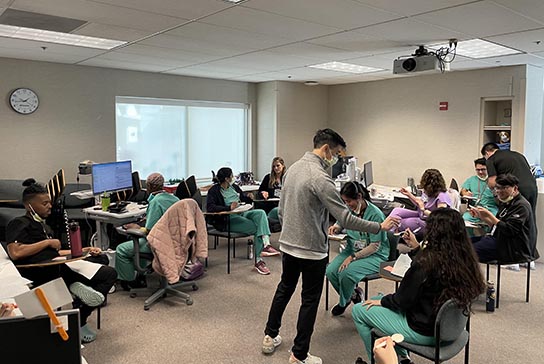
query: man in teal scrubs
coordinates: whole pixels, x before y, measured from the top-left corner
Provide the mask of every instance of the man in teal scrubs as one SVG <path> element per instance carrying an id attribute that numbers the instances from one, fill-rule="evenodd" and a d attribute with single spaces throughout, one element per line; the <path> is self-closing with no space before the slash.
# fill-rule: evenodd
<path id="1" fill-rule="evenodd" d="M 488 177 L 486 164 L 486 160 L 483 158 L 479 158 L 474 161 L 476 174 L 468 178 L 463 184 L 460 192 L 461 196 L 469 198 L 469 204 L 473 206 L 477 203 L 477 205 L 485 208 L 490 211 L 493 215 L 497 214 L 498 210 L 493 192 L 489 187 L 487 183 Z M 482 221 L 476 217 L 472 217 L 468 211 L 463 214 L 463 218 L 467 221 L 474 223 L 478 223 Z"/>

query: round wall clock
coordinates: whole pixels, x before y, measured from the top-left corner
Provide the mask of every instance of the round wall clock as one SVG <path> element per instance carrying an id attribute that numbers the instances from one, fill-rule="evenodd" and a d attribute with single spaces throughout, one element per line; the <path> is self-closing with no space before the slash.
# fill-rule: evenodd
<path id="1" fill-rule="evenodd" d="M 27 88 L 16 88 L 10 95 L 9 99 L 10 105 L 14 111 L 25 115 L 33 113 L 38 108 L 39 104 L 39 100 L 37 94 L 33 91 Z"/>

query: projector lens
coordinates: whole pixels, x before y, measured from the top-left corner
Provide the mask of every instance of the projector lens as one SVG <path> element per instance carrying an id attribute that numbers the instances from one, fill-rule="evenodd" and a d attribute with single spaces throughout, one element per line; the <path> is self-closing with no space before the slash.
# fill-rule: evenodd
<path id="1" fill-rule="evenodd" d="M 403 70 L 404 69 L 409 72 L 413 71 L 416 67 L 416 61 L 414 58 L 410 58 L 406 60 L 402 63 Z"/>

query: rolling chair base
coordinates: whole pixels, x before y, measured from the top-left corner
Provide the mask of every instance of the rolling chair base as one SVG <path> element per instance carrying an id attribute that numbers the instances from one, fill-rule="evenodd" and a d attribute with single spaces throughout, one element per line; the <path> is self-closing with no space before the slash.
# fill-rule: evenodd
<path id="1" fill-rule="evenodd" d="M 190 286 L 193 291 L 195 291 L 199 288 L 194 281 L 181 281 L 172 285 L 168 284 L 165 278 L 161 277 L 160 286 L 152 295 L 145 299 L 144 304 L 144 309 L 145 311 L 149 310 L 152 305 L 169 294 L 180 298 L 184 300 L 187 305 L 192 305 L 193 301 L 192 297 L 187 293 L 179 291 L 178 288 L 182 288 Z M 132 289 L 129 297 L 135 297 L 136 293 Z"/>

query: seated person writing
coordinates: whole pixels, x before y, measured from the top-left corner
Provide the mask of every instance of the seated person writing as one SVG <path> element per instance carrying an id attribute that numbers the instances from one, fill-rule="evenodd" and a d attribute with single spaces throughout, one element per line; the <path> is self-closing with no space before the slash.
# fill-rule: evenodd
<path id="1" fill-rule="evenodd" d="M 258 193 L 264 200 L 268 200 L 270 198 L 280 198 L 282 184 L 284 175 L 286 170 L 284 160 L 280 157 L 274 157 L 272 163 L 271 172 L 264 177 L 259 188 Z M 278 212 L 278 207 L 274 207 L 268 214 L 269 218 L 279 221 Z"/>
<path id="2" fill-rule="evenodd" d="M 357 330 L 363 341 L 368 358 L 372 355 L 371 338 L 371 329 L 377 328 L 388 336 L 397 333 L 403 334 L 405 342 L 422 345 L 433 345 L 435 341 L 434 334 L 434 325 L 439 308 L 449 299 L 455 299 L 461 307 L 469 307 L 472 301 L 485 291 L 485 282 L 475 254 L 465 229 L 464 221 L 458 211 L 448 208 L 440 208 L 430 214 L 427 221 L 427 230 L 422 246 L 404 277 L 395 293 L 376 297 L 354 306 L 352 310 L 352 315 Z M 395 347 L 401 364 L 411 363 L 406 350 Z M 404 237 L 409 246 L 419 245 L 413 233 L 407 233 Z M 363 363 L 362 359 L 357 363 Z"/>
<path id="3" fill-rule="evenodd" d="M 261 257 L 265 255 L 264 253 L 277 255 L 280 253 L 271 247 L 265 248 L 270 245 L 270 231 L 267 216 L 263 210 L 256 209 L 237 214 L 232 214 L 227 216 L 230 221 L 230 230 L 234 232 L 250 234 L 254 234 L 255 250 L 257 261 L 255 268 L 259 274 L 267 275 L 271 272 Z M 207 213 L 227 211 L 231 211 L 237 208 L 241 202 L 251 204 L 253 201 L 235 183 L 232 168 L 224 167 L 219 169 L 216 175 L 216 183 L 209 190 L 207 196 Z M 214 221 L 214 226 L 220 230 L 225 226 L 221 226 L 222 219 L 215 218 Z"/>
<path id="4" fill-rule="evenodd" d="M 504 263 L 514 263 L 529 262 L 539 257 L 536 247 L 536 230 L 530 204 L 520 193 L 518 189 L 519 179 L 511 174 L 497 176 L 494 189 L 500 202 L 497 215 L 483 207 L 470 208 L 471 215 L 484 221 L 491 229 L 489 235 L 473 238 L 473 246 L 481 263 L 498 260 Z"/>
<path id="5" fill-rule="evenodd" d="M 461 196 L 470 198 L 468 205 L 474 206 L 476 204 L 487 209 L 494 215 L 498 212 L 498 210 L 492 190 L 488 186 L 487 182 L 488 178 L 487 172 L 486 161 L 484 158 L 479 158 L 474 161 L 476 175 L 469 177 L 463 184 L 460 193 Z M 481 223 L 480 219 L 471 215 L 469 210 L 462 215 L 464 219 L 472 223 Z"/>
<path id="6" fill-rule="evenodd" d="M 381 231 L 376 234 L 351 230 L 347 229 L 347 247 L 327 266 L 326 275 L 334 288 L 339 293 L 340 299 L 338 304 L 332 308 L 332 315 L 337 316 L 343 313 L 352 300 L 355 304 L 361 301 L 364 295 L 361 289 L 357 287 L 358 282 L 367 275 L 379 272 L 380 263 L 388 260 L 390 250 L 386 231 Z M 386 219 L 383 212 L 370 202 L 369 192 L 360 184 L 356 182 L 347 182 L 342 188 L 340 192 L 341 197 L 354 215 L 365 220 L 381 223 Z M 341 232 L 343 227 L 336 223 L 329 228 L 328 233 L 332 235 Z"/>
<path id="7" fill-rule="evenodd" d="M 125 225 L 124 229 L 140 229 L 146 233 L 148 233 L 169 207 L 180 200 L 174 195 L 164 191 L 164 177 L 159 173 L 151 173 L 146 180 L 147 191 L 149 195 L 148 200 L 148 206 L 146 212 L 146 218 L 141 222 L 144 226 L 134 223 Z M 128 290 L 131 288 L 145 287 L 145 277 L 135 277 L 134 256 L 134 244 L 132 240 L 119 244 L 116 249 L 116 262 L 115 267 L 123 289 Z M 139 252 L 152 253 L 146 239 L 142 238 L 139 241 Z"/>
<path id="8" fill-rule="evenodd" d="M 34 179 L 26 179 L 23 184 L 25 187 L 22 198 L 27 213 L 23 216 L 13 219 L 8 225 L 6 231 L 7 249 L 10 257 L 16 265 L 41 263 L 71 252 L 69 251 L 61 251 L 61 241 L 53 238 L 51 228 L 45 223 L 45 219 L 50 215 L 52 206 L 50 198 L 46 188 L 42 185 L 36 183 Z M 61 276 L 70 291 L 76 298 L 76 304 L 80 303 L 81 338 L 83 342 L 90 342 L 96 339 L 96 334 L 87 324 L 87 319 L 95 308 L 103 303 L 110 289 L 117 279 L 116 270 L 106 265 L 102 265 L 90 280 L 77 273 L 64 264 L 51 266 L 39 267 L 17 268 L 22 276 L 32 281 L 34 286 L 39 286 Z M 100 252 L 100 248 L 89 248 L 91 256 L 97 256 Z"/>
<path id="9" fill-rule="evenodd" d="M 422 235 L 425 232 L 426 220 L 430 213 L 438 208 L 451 207 L 451 200 L 448 194 L 444 179 L 441 173 L 436 169 L 427 169 L 423 174 L 420 181 L 420 185 L 423 190 L 422 197 L 417 197 L 405 188 L 401 188 L 400 192 L 409 198 L 418 208 L 416 211 L 398 207 L 393 209 L 389 216 L 400 217 L 401 221 L 397 231 L 403 231 L 408 227 L 411 231 L 420 230 Z"/>

